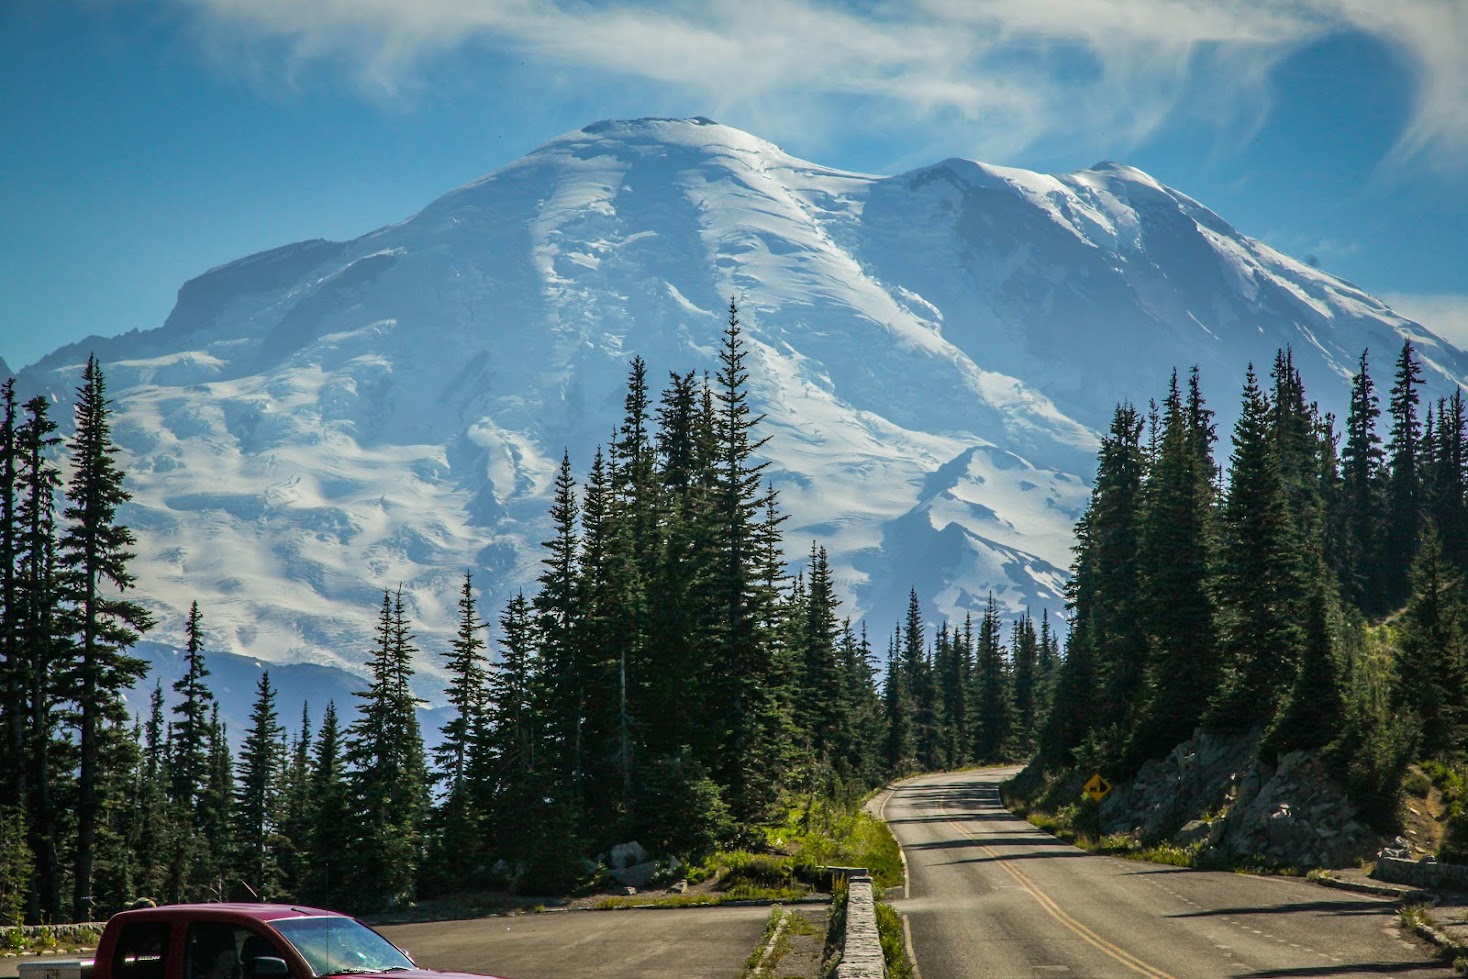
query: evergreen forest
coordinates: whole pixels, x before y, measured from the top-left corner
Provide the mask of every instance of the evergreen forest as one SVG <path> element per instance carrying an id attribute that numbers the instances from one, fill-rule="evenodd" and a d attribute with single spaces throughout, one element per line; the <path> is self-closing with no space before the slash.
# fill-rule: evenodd
<path id="1" fill-rule="evenodd" d="M 365 913 L 460 890 L 512 887 L 528 894 L 564 894 L 587 875 L 587 858 L 634 839 L 652 853 L 694 863 L 727 846 L 757 846 L 794 799 L 819 797 L 849 808 L 894 775 L 1034 757 L 1049 768 L 1100 765 L 1119 775 L 1187 738 L 1195 729 L 1263 733 L 1265 751 L 1322 748 L 1353 794 L 1387 812 L 1407 762 L 1422 754 L 1456 758 L 1465 744 L 1464 572 L 1468 567 L 1468 424 L 1461 396 L 1421 409 L 1419 368 L 1409 343 L 1402 348 L 1385 420 L 1362 354 L 1344 434 L 1307 399 L 1288 351 L 1278 354 L 1267 387 L 1249 370 L 1226 469 L 1215 461 L 1216 432 L 1195 372 L 1145 413 L 1119 405 L 1101 447 L 1091 501 L 1078 526 L 1067 628 L 1042 615 L 1003 616 L 993 596 L 976 621 L 926 623 L 915 591 L 903 621 L 875 640 L 843 615 L 824 548 L 814 541 L 795 575 L 782 549 L 779 498 L 763 475 L 761 419 L 749 405 L 746 342 L 732 301 L 714 375 L 672 374 L 654 395 L 641 359 L 631 360 L 622 412 L 581 478 L 562 456 L 538 578 L 486 618 L 467 572 L 458 595 L 459 629 L 446 650 L 419 649 L 400 586 L 385 587 L 356 702 L 286 719 L 267 671 L 261 676 L 245 732 L 231 739 L 209 686 L 206 614 L 195 602 L 185 623 L 184 674 L 167 692 L 128 651 L 154 625 L 127 566 L 136 540 L 117 515 L 129 498 L 116 458 L 101 367 L 89 360 L 76 396 L 74 437 L 61 440 L 46 397 L 19 403 L 12 380 L 0 393 L 0 923 L 94 920 L 138 900 L 287 900 Z M 446 675 L 450 718 L 428 751 L 411 690 L 415 664 L 431 656 Z"/>

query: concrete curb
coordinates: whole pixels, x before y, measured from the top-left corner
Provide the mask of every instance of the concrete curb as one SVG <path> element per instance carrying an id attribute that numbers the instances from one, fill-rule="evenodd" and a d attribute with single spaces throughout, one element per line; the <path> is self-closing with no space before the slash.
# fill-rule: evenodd
<path id="1" fill-rule="evenodd" d="M 1413 921 L 1413 931 L 1421 938 L 1429 942 L 1441 950 L 1446 956 L 1455 957 L 1468 955 L 1468 947 L 1452 939 L 1429 924 L 1418 921 Z"/>
<path id="2" fill-rule="evenodd" d="M 1327 873 L 1321 872 L 1308 878 L 1314 883 L 1334 889 L 1392 898 L 1400 903 L 1428 902 L 1434 896 L 1428 891 L 1384 884 L 1375 884 L 1344 880 L 1331 876 Z"/>

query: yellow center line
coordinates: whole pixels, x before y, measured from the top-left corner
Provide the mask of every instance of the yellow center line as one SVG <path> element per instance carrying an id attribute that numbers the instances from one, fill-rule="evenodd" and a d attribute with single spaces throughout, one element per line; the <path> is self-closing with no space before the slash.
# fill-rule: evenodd
<path id="1" fill-rule="evenodd" d="M 1087 943 L 1132 971 L 1152 979 L 1174 979 L 1168 973 L 1156 968 L 1108 941 L 1064 911 L 1023 872 L 1009 863 L 1004 856 L 986 844 L 980 844 L 980 850 L 990 857 L 1028 893 L 1032 896 L 1049 915 Z M 975 840 L 980 838 L 965 826 L 955 822 L 949 823 L 961 833 Z"/>

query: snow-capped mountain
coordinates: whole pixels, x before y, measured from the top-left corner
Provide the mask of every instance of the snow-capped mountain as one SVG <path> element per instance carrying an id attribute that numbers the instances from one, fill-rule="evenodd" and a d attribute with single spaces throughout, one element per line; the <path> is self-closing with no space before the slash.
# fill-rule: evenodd
<path id="1" fill-rule="evenodd" d="M 933 613 L 960 617 L 994 592 L 1003 606 L 1059 609 L 1074 522 L 1085 502 L 1097 438 L 1116 402 L 1160 396 L 1170 371 L 1198 365 L 1226 437 L 1246 361 L 1266 371 L 1277 347 L 1292 345 L 1310 396 L 1339 411 L 1360 351 L 1369 346 L 1383 382 L 1404 335 L 1417 342 L 1434 396 L 1468 374 L 1468 357 L 1352 286 L 1245 237 L 1201 204 L 1117 163 L 1056 177 L 953 159 L 894 177 L 847 173 L 798 160 L 755 136 L 705 120 L 645 120 L 590 125 L 441 198 L 407 220 L 350 242 L 304 241 L 216 268 L 185 284 L 161 328 L 62 348 L 21 374 L 21 388 L 71 396 L 90 351 L 103 361 L 133 502 L 124 517 L 139 535 L 138 592 L 159 607 L 161 639 L 182 634 L 182 613 L 198 599 L 214 645 L 268 661 L 360 666 L 383 588 L 402 584 L 431 670 L 452 631 L 459 580 L 473 568 L 487 619 L 538 575 L 551 483 L 564 448 L 580 475 L 620 415 L 630 357 L 645 358 L 655 395 L 669 371 L 712 370 L 730 296 L 737 296 L 750 350 L 751 388 L 786 521 L 787 555 L 801 558 L 815 538 L 829 549 L 848 612 L 867 615 L 876 636 L 892 627 L 915 586 Z"/>

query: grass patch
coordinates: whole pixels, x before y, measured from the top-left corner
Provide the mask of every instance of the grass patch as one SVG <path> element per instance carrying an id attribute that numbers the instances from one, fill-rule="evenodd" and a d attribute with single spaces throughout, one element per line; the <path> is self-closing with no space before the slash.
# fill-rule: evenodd
<path id="1" fill-rule="evenodd" d="M 900 914 L 888 904 L 879 902 L 875 905 L 876 919 L 887 972 L 889 979 L 912 979 L 913 967 L 906 950 L 902 921 Z"/>
<path id="2" fill-rule="evenodd" d="M 642 908 L 677 908 L 718 905 L 730 901 L 726 895 L 715 893 L 705 894 L 677 894 L 654 897 L 645 895 L 609 896 L 598 899 L 592 907 L 596 910 L 617 910 L 637 907 Z"/>
<path id="3" fill-rule="evenodd" d="M 1432 922 L 1428 914 L 1428 907 L 1423 904 L 1413 904 L 1399 908 L 1399 922 L 1403 928 L 1415 931 L 1419 926 L 1430 927 Z"/>
<path id="4" fill-rule="evenodd" d="M 772 848 L 796 853 L 811 866 L 864 866 L 879 887 L 899 887 L 903 881 L 903 867 L 899 846 L 885 823 L 869 815 L 857 805 L 842 807 L 816 798 L 788 809 L 783 822 L 766 830 Z"/>
<path id="5" fill-rule="evenodd" d="M 747 979 L 760 975 L 768 975 L 773 962 L 768 963 L 764 962 L 764 951 L 775 934 L 781 927 L 786 915 L 784 907 L 777 905 L 771 908 L 764 931 L 740 973 L 740 979 Z M 771 959 L 777 961 L 778 946 L 772 953 Z"/>
<path id="6" fill-rule="evenodd" d="M 0 950 L 22 954 L 31 954 L 47 952 L 76 952 L 95 948 L 101 936 L 101 927 L 67 927 L 59 931 L 44 927 L 28 932 L 19 926 L 0 929 Z"/>

